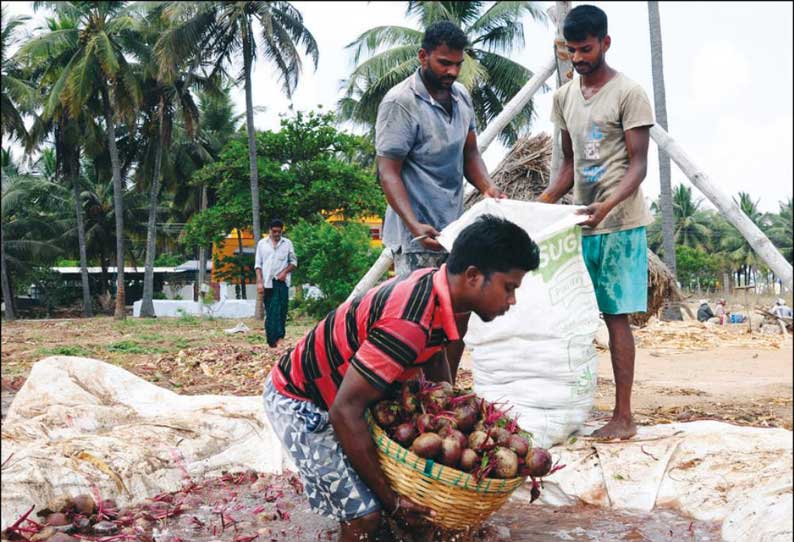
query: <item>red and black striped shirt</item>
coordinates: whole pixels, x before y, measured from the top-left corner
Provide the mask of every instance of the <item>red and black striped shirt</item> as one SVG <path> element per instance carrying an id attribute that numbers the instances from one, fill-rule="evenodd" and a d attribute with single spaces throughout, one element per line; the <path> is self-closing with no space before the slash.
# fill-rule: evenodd
<path id="1" fill-rule="evenodd" d="M 404 278 L 396 277 L 369 291 L 362 296 L 346 302 L 330 313 L 302 338 L 294 348 L 283 356 L 272 372 L 273 385 L 281 394 L 300 400 L 310 400 L 327 410 L 332 404 L 348 368 L 352 364 L 375 388 L 386 391 L 394 381 L 404 380 L 416 372 L 419 364 L 426 362 L 448 342 L 459 338 L 450 296 L 445 264 L 438 269 L 421 269 Z"/>

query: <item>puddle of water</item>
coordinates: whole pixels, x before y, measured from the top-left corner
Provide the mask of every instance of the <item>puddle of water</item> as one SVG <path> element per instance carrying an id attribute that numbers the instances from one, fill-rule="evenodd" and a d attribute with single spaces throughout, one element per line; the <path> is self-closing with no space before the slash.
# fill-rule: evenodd
<path id="1" fill-rule="evenodd" d="M 115 513 L 113 538 L 105 538 L 109 533 L 92 532 L 90 526 L 79 533 L 81 540 L 136 540 L 144 542 L 312 542 L 338 539 L 338 523 L 311 512 L 297 475 L 262 475 L 238 473 L 208 480 L 173 494 L 162 494 Z M 505 542 L 512 541 L 557 542 L 577 541 L 584 542 L 716 542 L 720 540 L 718 524 L 694 521 L 667 510 L 658 510 L 645 514 L 629 514 L 587 505 L 551 507 L 525 503 L 515 499 L 502 508 L 475 532 L 460 534 L 436 532 L 432 542 Z M 413 537 L 398 530 L 395 534 L 394 542 L 421 542 Z"/>

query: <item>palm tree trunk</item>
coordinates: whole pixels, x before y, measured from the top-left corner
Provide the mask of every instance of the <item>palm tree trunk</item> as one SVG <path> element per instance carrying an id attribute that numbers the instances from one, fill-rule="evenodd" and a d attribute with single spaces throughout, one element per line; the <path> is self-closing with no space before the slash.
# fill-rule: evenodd
<path id="1" fill-rule="evenodd" d="M 119 156 L 115 138 L 115 126 L 107 87 L 103 84 L 101 89 L 105 120 L 107 129 L 108 145 L 111 160 L 114 191 L 114 207 L 116 231 L 117 277 L 117 291 L 114 318 L 118 320 L 126 319 L 124 276 L 124 235 L 123 212 L 123 189 L 120 170 Z"/>
<path id="2" fill-rule="evenodd" d="M 5 257 L 4 240 L 5 240 L 4 235 L 0 231 L 0 271 L 2 286 L 3 299 L 5 306 L 5 321 L 15 321 L 16 319 L 13 304 L 13 297 L 12 292 L 7 274 L 8 273 L 8 269 Z"/>
<path id="3" fill-rule="evenodd" d="M 565 47 L 565 41 L 563 33 L 563 22 L 567 14 L 571 7 L 569 1 L 556 1 L 553 13 L 553 18 L 557 26 L 557 30 L 555 42 L 555 53 L 557 80 L 557 88 L 559 88 L 573 78 L 572 64 L 570 56 Z M 554 126 L 552 145 L 552 152 L 549 182 L 557 177 L 556 176 L 562 163 L 561 140 L 561 131 L 558 126 Z"/>
<path id="4" fill-rule="evenodd" d="M 245 272 L 245 267 L 242 262 L 243 246 L 240 228 L 238 228 L 237 231 L 238 249 L 238 253 L 240 257 L 240 291 L 241 299 L 247 299 L 246 287 Z"/>
<path id="5" fill-rule="evenodd" d="M 244 65 L 246 112 L 251 190 L 253 222 L 252 221 L 255 247 L 261 237 L 259 194 L 258 172 L 257 167 L 255 133 L 253 118 L 252 89 L 251 80 L 252 58 L 252 49 L 254 45 L 251 40 L 250 25 L 246 24 L 242 30 Z M 263 296 L 257 291 L 257 300 L 255 308 L 255 318 L 260 321 L 263 317 Z"/>
<path id="6" fill-rule="evenodd" d="M 663 129 L 668 130 L 666 107 L 666 96 L 664 80 L 662 39 L 661 32 L 658 2 L 654 1 L 648 1 L 648 8 L 654 100 L 656 121 Z M 676 272 L 676 258 L 674 238 L 674 218 L 671 185 L 671 169 L 670 158 L 662 149 L 658 147 L 659 161 L 660 187 L 660 209 L 662 217 L 663 260 L 675 280 Z M 663 315 L 664 319 L 671 320 L 682 320 L 681 311 L 670 306 L 670 299 L 666 299 Z"/>
<path id="7" fill-rule="evenodd" d="M 83 215 L 83 209 L 80 199 L 80 163 L 79 159 L 80 153 L 79 145 L 71 157 L 70 170 L 71 181 L 75 203 L 75 209 L 77 222 L 79 255 L 80 259 L 81 276 L 83 299 L 83 309 L 82 313 L 84 317 L 93 317 L 93 311 L 87 267 L 87 256 L 85 230 Z"/>
<path id="8" fill-rule="evenodd" d="M 199 257 L 198 280 L 198 294 L 201 299 L 201 289 L 205 282 L 206 266 L 206 249 L 204 245 L 199 246 Z M 206 184 L 202 186 L 200 206 L 201 211 L 205 211 L 207 207 L 207 189 Z M 203 316 L 203 304 L 199 304 L 202 316 Z"/>
<path id="9" fill-rule="evenodd" d="M 144 280 L 140 317 L 152 318 L 156 317 L 153 302 L 153 270 L 156 248 L 156 223 L 160 173 L 164 142 L 164 98 L 161 97 L 159 107 L 159 140 L 156 147 L 154 169 L 150 187 L 149 210 L 147 229 L 147 237 Z"/>
<path id="10" fill-rule="evenodd" d="M 741 210 L 731 197 L 723 193 L 708 177 L 701 169 L 697 167 L 666 131 L 657 125 L 650 128 L 650 136 L 670 157 L 679 167 L 695 186 L 707 197 L 747 241 L 757 255 L 761 257 L 771 270 L 781 278 L 785 287 L 790 291 L 794 288 L 794 275 L 791 265 L 774 246 L 769 239 Z"/>

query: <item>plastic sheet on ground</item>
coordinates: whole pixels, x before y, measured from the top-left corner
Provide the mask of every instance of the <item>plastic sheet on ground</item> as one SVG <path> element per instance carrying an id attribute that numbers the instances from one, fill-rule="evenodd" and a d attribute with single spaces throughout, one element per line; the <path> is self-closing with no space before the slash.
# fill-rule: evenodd
<path id="1" fill-rule="evenodd" d="M 792 432 L 784 429 L 741 427 L 713 421 L 696 422 L 642 427 L 632 441 L 600 442 L 581 436 L 569 444 L 552 447 L 551 454 L 567 466 L 545 480 L 540 502 L 555 505 L 573 504 L 578 498 L 590 504 L 618 509 L 649 511 L 655 507 L 670 507 L 699 520 L 722 521 L 722 539 L 727 542 L 751 541 L 760 542 L 791 541 L 794 534 L 792 508 L 794 497 L 792 490 Z M 528 499 L 529 488 L 522 487 L 513 498 Z"/>
<path id="2" fill-rule="evenodd" d="M 2 425 L 2 528 L 6 527 L 34 503 L 39 508 L 58 496 L 98 492 L 104 498 L 114 498 L 121 506 L 167 491 L 179 490 L 186 479 L 220 475 L 222 471 L 251 470 L 277 474 L 290 463 L 263 414 L 260 397 L 237 397 L 212 395 L 182 396 L 149 383 L 118 367 L 95 360 L 75 357 L 54 356 L 35 363 L 27 380 L 16 396 Z"/>

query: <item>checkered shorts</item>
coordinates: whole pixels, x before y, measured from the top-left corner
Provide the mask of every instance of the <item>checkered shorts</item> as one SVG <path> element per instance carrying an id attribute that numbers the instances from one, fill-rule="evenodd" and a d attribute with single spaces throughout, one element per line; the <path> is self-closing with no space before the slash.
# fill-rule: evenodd
<path id="1" fill-rule="evenodd" d="M 279 393 L 268 376 L 263 395 L 265 412 L 275 432 L 297 466 L 311 507 L 320 514 L 342 521 L 350 521 L 381 509 L 381 504 L 375 495 L 361 479 L 349 461 L 336 437 L 329 420 L 329 414 L 311 402 L 292 399 Z"/>

